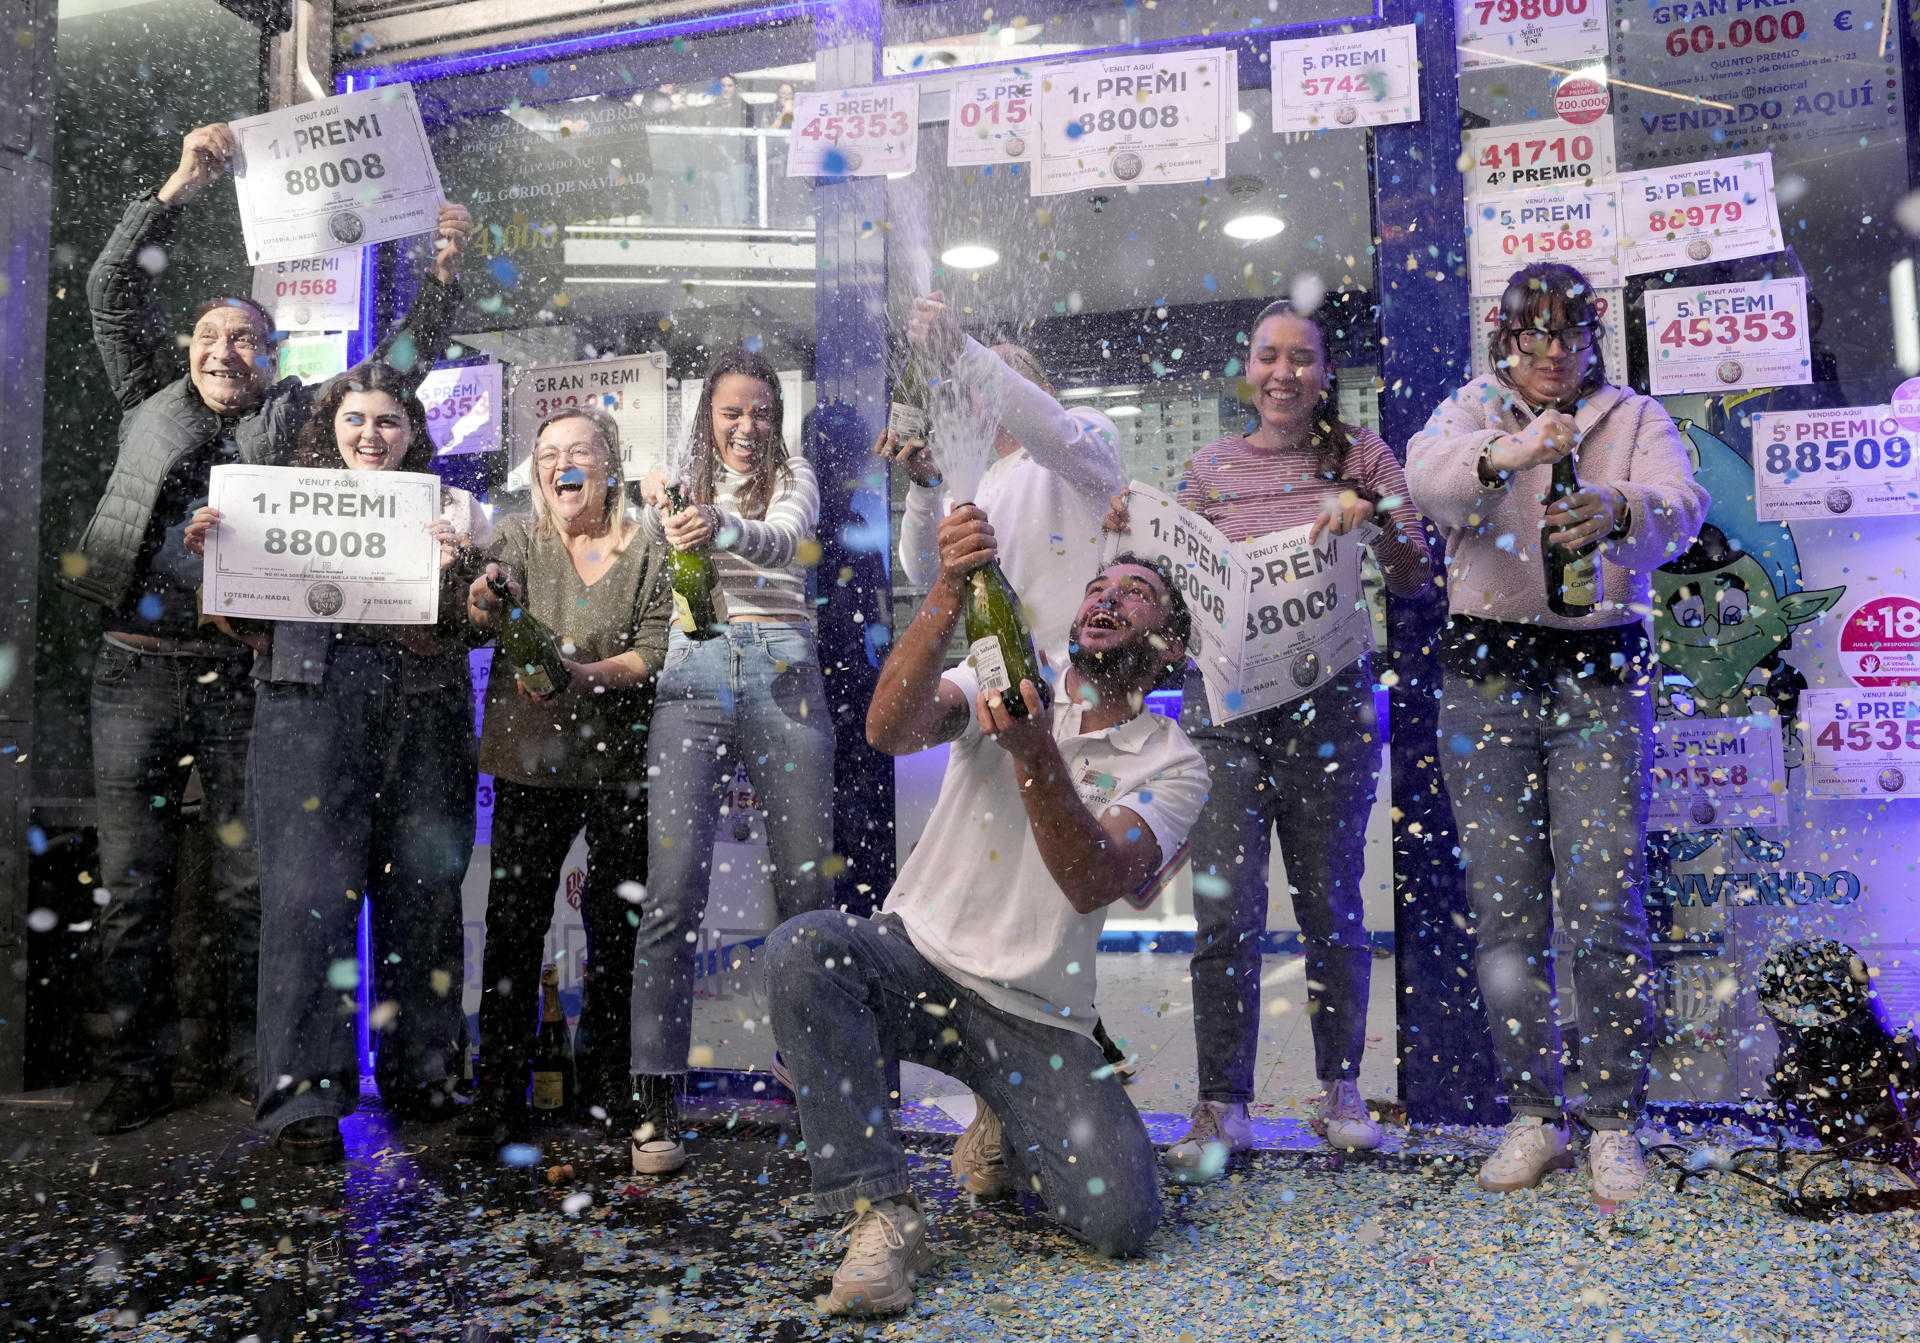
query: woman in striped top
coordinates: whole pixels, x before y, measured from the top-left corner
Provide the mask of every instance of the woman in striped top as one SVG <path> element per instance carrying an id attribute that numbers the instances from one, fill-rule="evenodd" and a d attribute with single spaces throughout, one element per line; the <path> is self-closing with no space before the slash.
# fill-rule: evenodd
<path id="1" fill-rule="evenodd" d="M 669 512 L 665 479 L 655 473 L 642 481 L 648 527 L 678 551 L 705 550 L 713 556 L 720 623 L 707 630 L 672 629 L 650 734 L 649 883 L 640 906 L 632 1035 L 635 1070 L 648 1079 L 686 1071 L 691 1037 L 693 945 L 707 903 L 713 839 L 736 763 L 743 763 L 766 815 L 770 881 L 780 922 L 831 904 L 833 886 L 824 869 L 832 850 L 833 738 L 813 633 L 807 571 L 817 559 L 818 486 L 813 468 L 782 441 L 783 402 L 776 370 L 757 354 L 738 348 L 719 355 L 707 374 L 694 418 L 681 486 L 684 508 Z M 687 1158 L 675 1124 L 635 1136 L 634 1170 L 654 1174 L 679 1168 Z"/>
<path id="2" fill-rule="evenodd" d="M 1361 1101 L 1356 1082 L 1364 1044 L 1371 954 L 1361 903 L 1365 834 L 1379 772 L 1381 732 L 1376 719 L 1370 654 L 1364 656 L 1303 698 L 1216 726 L 1210 721 L 1202 678 L 1189 669 L 1181 724 L 1209 762 L 1212 796 L 1191 836 L 1198 935 L 1191 967 L 1200 1090 L 1190 1132 L 1166 1157 L 1178 1178 L 1195 1181 L 1218 1177 L 1229 1156 L 1250 1146 L 1249 1104 L 1260 1014 L 1261 938 L 1266 926 L 1271 835 L 1277 828 L 1306 954 L 1317 1074 L 1325 1089 L 1312 1124 L 1332 1146 L 1374 1148 L 1381 1132 Z M 1313 536 L 1342 535 L 1370 521 L 1385 529 L 1372 546 L 1391 591 L 1408 596 L 1429 584 L 1432 559 L 1399 462 L 1377 434 L 1338 421 L 1332 398 L 1332 366 L 1321 327 L 1282 302 L 1264 309 L 1253 327 L 1246 376 L 1258 426 L 1211 443 L 1188 463 L 1179 501 L 1239 542 L 1310 524 Z"/>

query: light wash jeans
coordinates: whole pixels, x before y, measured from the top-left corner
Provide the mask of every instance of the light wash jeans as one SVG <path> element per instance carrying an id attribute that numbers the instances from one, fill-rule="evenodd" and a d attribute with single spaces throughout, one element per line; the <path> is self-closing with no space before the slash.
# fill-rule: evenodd
<path id="1" fill-rule="evenodd" d="M 1500 677 L 1479 681 L 1448 673 L 1439 721 L 1439 752 L 1456 822 L 1475 925 L 1477 971 L 1509 1105 L 1516 1114 L 1556 1118 L 1563 1110 L 1563 1067 L 1553 942 L 1555 907 L 1572 954 L 1585 1120 L 1596 1129 L 1632 1127 L 1643 1102 L 1653 1042 L 1652 964 L 1644 902 L 1649 743 L 1653 732 L 1652 690 L 1648 683 L 1608 684 L 1561 674 L 1542 692 Z"/>
<path id="2" fill-rule="evenodd" d="M 908 1192 L 907 1156 L 889 1119 L 888 1061 L 904 1058 L 939 1070 L 968 1086 L 1003 1121 L 1005 1151 L 1018 1189 L 1037 1195 L 1049 1217 L 1102 1254 L 1133 1254 L 1142 1250 L 1161 1216 L 1157 1164 L 1141 1118 L 1091 1036 L 1005 1013 L 950 979 L 916 950 L 898 916 L 859 917 L 828 909 L 784 923 L 769 939 L 766 956 L 773 1026 L 784 1059 L 794 1078 L 816 1203 L 824 1212 L 847 1213 L 863 1198 L 874 1202 Z"/>
<path id="3" fill-rule="evenodd" d="M 1324 1082 L 1357 1076 L 1364 1047 L 1372 954 L 1362 914 L 1366 828 L 1378 781 L 1381 739 L 1375 706 L 1370 658 L 1364 658 L 1308 697 L 1218 726 L 1210 724 L 1202 676 L 1190 670 L 1183 699 L 1182 726 L 1207 761 L 1212 791 L 1191 836 L 1197 932 L 1190 973 L 1201 1099 L 1246 1104 L 1252 1100 L 1261 1000 L 1261 940 L 1268 922 L 1270 843 L 1277 830 L 1307 962 L 1306 969 L 1317 1077 Z"/>
<path id="4" fill-rule="evenodd" d="M 649 736 L 648 879 L 645 899 L 638 908 L 631 1035 L 633 1070 L 644 1075 L 685 1072 L 691 1037 L 694 947 L 708 901 L 713 843 L 724 795 L 737 764 L 743 761 L 767 820 L 770 882 L 780 921 L 832 904 L 833 884 L 823 866 L 832 854 L 834 781 L 832 727 L 811 629 L 786 624 L 737 621 L 712 640 L 694 641 L 675 630 L 659 680 Z"/>

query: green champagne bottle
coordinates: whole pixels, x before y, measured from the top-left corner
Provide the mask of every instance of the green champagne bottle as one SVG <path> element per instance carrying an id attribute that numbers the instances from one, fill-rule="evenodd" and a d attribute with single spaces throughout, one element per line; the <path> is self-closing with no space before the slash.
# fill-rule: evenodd
<path id="1" fill-rule="evenodd" d="M 1600 593 L 1600 563 L 1598 541 L 1576 549 L 1568 549 L 1551 544 L 1547 538 L 1552 528 L 1543 521 L 1541 540 L 1549 609 L 1557 615 L 1572 618 L 1588 616 L 1597 606 Z M 1546 500 L 1547 509 L 1581 489 L 1574 460 L 1571 453 L 1554 463 L 1551 485 Z"/>
<path id="2" fill-rule="evenodd" d="M 1031 680 L 1039 691 L 1043 705 L 1048 701 L 1048 691 L 1027 625 L 1021 615 L 1019 599 L 996 561 L 970 573 L 964 632 L 969 646 L 968 663 L 975 670 L 982 692 L 1001 692 L 1009 717 L 1024 717 L 1028 710 L 1019 688 L 1021 680 Z"/>
<path id="3" fill-rule="evenodd" d="M 675 622 L 678 628 L 691 639 L 702 640 L 714 638 L 722 621 L 716 600 L 716 569 L 710 553 L 703 551 L 684 551 L 671 549 Z M 665 491 L 669 509 L 676 514 L 686 506 L 683 494 L 677 485 L 668 485 Z"/>
<path id="4" fill-rule="evenodd" d="M 544 966 L 541 976 L 541 1012 L 531 1060 L 533 1109 L 544 1114 L 566 1113 L 574 1107 L 576 1084 L 574 1056 L 559 995 L 557 966 L 550 962 Z"/>
<path id="5" fill-rule="evenodd" d="M 506 656 L 518 681 L 532 694 L 545 696 L 564 692 L 572 680 L 553 633 L 529 611 L 512 597 L 506 578 L 502 575 L 489 579 L 489 588 L 505 606 L 505 618 L 500 624 L 498 640 L 500 649 Z"/>
<path id="6" fill-rule="evenodd" d="M 901 362 L 893 379 L 887 428 L 899 441 L 928 440 L 931 422 L 932 393 L 918 359 L 909 352 Z"/>

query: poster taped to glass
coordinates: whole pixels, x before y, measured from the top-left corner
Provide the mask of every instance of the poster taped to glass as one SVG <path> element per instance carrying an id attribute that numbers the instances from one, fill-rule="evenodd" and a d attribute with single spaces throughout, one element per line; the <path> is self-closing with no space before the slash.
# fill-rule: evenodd
<path id="1" fill-rule="evenodd" d="M 502 364 L 490 360 L 479 364 L 437 367 L 422 382 L 418 395 L 426 411 L 428 431 L 438 456 L 462 455 L 496 450 L 501 446 L 502 404 Z"/>
<path id="2" fill-rule="evenodd" d="M 234 179 L 249 262 L 256 265 L 301 259 L 429 232 L 435 228 L 444 194 L 410 85 L 402 83 L 275 110 L 229 123 L 240 149 Z"/>
<path id="3" fill-rule="evenodd" d="M 1611 186 L 1597 187 L 1553 187 L 1480 198 L 1469 203 L 1467 218 L 1470 243 L 1472 293 L 1476 295 L 1500 294 L 1515 271 L 1538 262 L 1559 262 L 1578 268 L 1597 289 L 1621 287 L 1617 191 Z"/>
<path id="4" fill-rule="evenodd" d="M 953 167 L 990 165 L 997 163 L 1030 161 L 1039 134 L 1034 111 L 1034 78 L 1016 69 L 963 79 L 953 86 L 949 95 L 947 165 Z"/>
<path id="5" fill-rule="evenodd" d="M 1473 197 L 1566 184 L 1582 186 L 1609 184 L 1616 170 L 1613 117 L 1605 115 L 1581 125 L 1555 117 L 1512 125 L 1462 131 L 1462 150 L 1470 165 L 1464 169 L 1467 195 Z"/>
<path id="6" fill-rule="evenodd" d="M 1838 798 L 1920 797 L 1920 687 L 1851 690 L 1808 690 L 1799 699 L 1809 753 L 1809 796 Z"/>
<path id="7" fill-rule="evenodd" d="M 362 269 L 362 254 L 356 250 L 331 253 L 323 256 L 259 266 L 255 270 L 253 298 L 273 316 L 277 328 L 290 332 L 327 331 L 350 332 L 359 330 Z"/>
<path id="8" fill-rule="evenodd" d="M 1509 65 L 1568 64 L 1604 58 L 1608 48 L 1607 0 L 1456 0 L 1456 37 L 1461 71 Z"/>
<path id="9" fill-rule="evenodd" d="M 1273 130 L 1281 133 L 1382 125 L 1420 120 L 1415 25 L 1404 25 L 1357 33 L 1271 43 Z"/>
<path id="10" fill-rule="evenodd" d="M 1793 278 L 1645 291 L 1644 297 L 1646 334 L 1651 391 L 1654 396 L 1809 384 L 1812 380 L 1804 279 Z"/>
<path id="11" fill-rule="evenodd" d="M 917 164 L 919 117 L 919 87 L 915 83 L 886 86 L 870 86 L 826 92 L 796 93 L 786 173 L 790 177 L 869 177 L 913 172 Z"/>
<path id="12" fill-rule="evenodd" d="M 1756 516 L 1763 521 L 1802 521 L 1848 516 L 1890 516 L 1920 513 L 1920 458 L 1914 451 L 1915 434 L 1901 428 L 1887 406 L 1756 413 L 1752 425 Z"/>
<path id="13" fill-rule="evenodd" d="M 1040 156 L 1033 162 L 1032 195 L 1043 196 L 1099 187 L 1185 183 L 1223 178 L 1232 97 L 1237 86 L 1237 60 L 1229 50 L 1210 49 L 1157 55 L 1136 55 L 1053 66 L 1039 71 Z"/>
<path id="14" fill-rule="evenodd" d="M 517 370 L 513 377 L 508 422 L 511 462 L 508 489 L 524 489 L 531 485 L 531 458 L 539 425 L 556 412 L 577 407 L 600 409 L 610 414 L 619 427 L 623 468 L 629 482 L 667 462 L 667 354 L 658 352 L 609 359 L 534 366 Z"/>
<path id="15" fill-rule="evenodd" d="M 1775 253 L 1783 247 L 1773 176 L 1771 152 L 1622 174 L 1619 180 L 1623 263 L 1629 275 Z"/>
<path id="16" fill-rule="evenodd" d="M 1780 720 L 1769 712 L 1741 718 L 1719 717 L 1661 718 L 1655 722 L 1648 829 L 1654 831 L 1698 831 L 1729 827 L 1773 828 L 1785 824 L 1784 756 Z"/>
<path id="17" fill-rule="evenodd" d="M 431 473 L 294 468 L 225 464 L 211 469 L 210 502 L 221 518 L 208 535 L 203 564 L 202 605 L 207 614 L 237 618 L 371 624 L 433 624 L 439 616 L 440 549 L 429 528 L 440 512 L 440 479 Z"/>

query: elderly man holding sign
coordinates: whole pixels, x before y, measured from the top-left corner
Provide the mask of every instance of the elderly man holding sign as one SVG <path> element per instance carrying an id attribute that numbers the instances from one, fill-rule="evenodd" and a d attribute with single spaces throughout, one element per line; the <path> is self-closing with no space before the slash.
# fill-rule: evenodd
<path id="1" fill-rule="evenodd" d="M 294 379 L 272 382 L 274 339 L 269 317 L 247 298 L 215 296 L 194 312 L 184 374 L 173 365 L 174 342 L 153 287 L 181 209 L 226 174 L 236 147 L 228 126 L 215 123 L 186 135 L 178 167 L 161 188 L 132 202 L 90 272 L 88 294 L 97 345 L 122 413 L 112 470 L 103 497 L 64 572 L 65 585 L 108 611 L 92 691 L 92 732 L 103 888 L 113 895 L 101 916 L 105 986 L 113 1022 L 115 1085 L 88 1118 L 95 1132 L 112 1133 L 140 1127 L 172 1104 L 171 1063 L 159 1045 L 170 1014 L 172 877 L 182 831 L 179 804 L 191 765 L 198 764 L 216 831 L 215 882 L 228 919 L 230 1060 L 233 1087 L 251 1097 L 259 898 L 242 788 L 254 706 L 246 650 L 205 628 L 191 579 L 154 562 L 170 529 L 179 529 L 208 490 L 209 472 L 217 462 L 283 462 L 310 413 L 315 391 Z M 417 382 L 442 347 L 457 303 L 453 267 L 471 226 L 463 206 L 441 207 L 433 270 L 404 326 L 389 335 L 374 358 L 407 363 L 406 377 Z"/>

